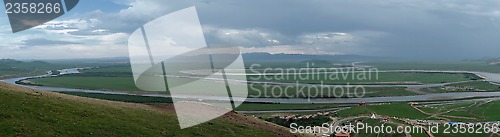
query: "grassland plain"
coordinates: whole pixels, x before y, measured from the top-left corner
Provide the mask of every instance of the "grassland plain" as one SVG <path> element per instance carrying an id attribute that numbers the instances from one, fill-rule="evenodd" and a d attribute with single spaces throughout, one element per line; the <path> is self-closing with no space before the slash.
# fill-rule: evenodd
<path id="1" fill-rule="evenodd" d="M 251 103 L 247 102 L 237 107 L 236 110 L 241 111 L 255 111 L 278 110 L 313 110 L 328 109 L 342 107 L 346 107 L 355 105 L 357 104 L 298 104 L 288 104 L 266 103 Z M 128 95 L 108 94 L 94 93 L 72 92 L 61 92 L 59 93 L 77 96 L 93 98 L 107 100 L 125 102 L 137 103 L 148 104 L 168 104 L 172 103 L 170 99 L 161 97 L 149 97 L 133 95 Z"/>
<path id="2" fill-rule="evenodd" d="M 494 122 L 500 120 L 500 118 L 497 113 L 499 110 L 500 101 L 488 101 L 490 102 L 474 103 L 476 102 L 468 103 L 464 103 L 445 105 L 434 107 L 418 107 L 422 110 L 435 116 L 445 117 L 449 120 L 460 122 Z M 388 104 L 376 105 L 371 106 L 361 107 L 353 107 L 349 109 L 343 110 L 338 112 L 338 115 L 342 117 L 349 117 L 363 115 L 367 115 L 374 113 L 385 116 L 391 116 L 403 118 L 418 119 L 424 120 L 427 119 L 431 120 L 436 118 L 432 118 L 427 115 L 420 112 L 413 108 L 409 104 L 401 103 L 392 103 Z M 446 130 L 449 134 L 444 132 L 447 127 L 441 126 L 440 125 L 438 133 L 434 133 L 434 136 L 453 137 L 460 137 L 464 136 L 477 137 L 494 136 L 498 136 L 498 134 L 488 134 L 483 132 L 473 133 L 453 133 L 453 128 Z M 372 125 L 381 125 L 380 120 L 376 119 L 376 120 L 365 120 L 362 122 Z M 367 136 L 380 136 L 380 134 L 366 134 L 363 133 L 355 135 L 364 137 Z M 426 136 L 425 134 L 419 133 L 413 133 L 412 136 Z M 400 122 L 388 122 L 391 123 L 398 123 L 402 124 L 407 125 L 407 124 Z M 470 117 L 466 119 L 462 119 L 461 117 Z M 402 136 L 400 135 L 389 135 L 392 136 Z M 479 131 L 483 129 L 477 130 Z"/>
<path id="3" fill-rule="evenodd" d="M 300 82 L 298 83 L 319 84 L 348 84 L 346 83 L 353 84 L 398 84 L 413 83 L 417 84 L 421 83 L 425 84 L 432 83 L 442 83 L 463 81 L 470 80 L 472 77 L 468 74 L 437 73 L 419 73 L 387 72 L 368 72 L 364 73 L 326 74 L 288 74 L 269 76 L 249 76 L 248 79 L 252 81 L 267 81 L 282 82 L 293 83 Z"/>
<path id="4" fill-rule="evenodd" d="M 405 137 L 405 134 L 403 133 L 375 133 L 370 131 L 364 130 L 360 130 L 360 132 L 358 133 L 353 134 L 352 136 L 361 137 L 380 137 L 378 136 L 387 137 Z M 380 126 L 384 125 L 384 127 L 390 126 L 392 129 L 396 129 L 396 128 L 398 125 L 391 123 L 387 123 L 382 121 L 378 119 L 374 119 L 364 118 L 358 120 L 362 121 L 364 125 L 365 124 L 372 126 Z"/>
<path id="5" fill-rule="evenodd" d="M 490 134 L 480 133 L 444 133 L 444 132 L 447 127 L 441 126 L 440 125 L 438 133 L 433 133 L 434 136 L 439 137 L 485 137 L 490 136 Z M 397 126 L 411 126 L 407 124 L 399 122 L 399 121 L 390 120 L 389 122 L 384 122 L 378 119 L 371 119 L 363 118 L 365 119 L 360 119 L 365 125 L 365 123 L 372 126 L 379 126 L 383 125 L 386 126 L 390 126 L 395 130 Z M 405 137 L 405 134 L 401 133 L 368 133 L 364 132 L 367 130 L 360 130 L 363 132 L 355 134 L 352 136 L 361 137 L 378 137 L 382 136 L 389 137 Z M 423 132 L 417 131 L 412 131 L 411 136 L 416 137 L 427 137 L 427 135 L 422 131 Z M 451 129 L 447 130 L 445 131 L 451 132 Z"/>
<path id="6" fill-rule="evenodd" d="M 422 106 L 418 108 L 426 112 L 434 115 L 438 114 L 449 119 L 454 121 L 465 122 L 492 122 L 500 120 L 500 115 L 497 113 L 500 112 L 500 100 L 495 101 L 477 102 L 462 103 L 433 106 L 428 106 L 430 107 Z"/>
<path id="7" fill-rule="evenodd" d="M 29 80 L 34 84 L 39 85 L 55 87 L 90 89 L 117 90 L 124 91 L 141 91 L 135 86 L 130 70 L 127 66 L 110 66 L 97 69 L 84 70 L 82 74 L 65 75 L 65 76 L 47 78 L 35 79 Z M 429 73 L 380 73 L 379 79 L 373 80 L 330 80 L 326 79 L 310 80 L 269 80 L 272 81 L 287 82 L 312 83 L 337 84 L 345 84 L 353 82 L 349 84 L 390 84 L 427 83 L 437 83 L 469 80 L 471 76 L 464 74 Z M 342 90 L 348 90 L 353 91 L 352 88 L 343 88 L 339 89 L 325 88 L 321 91 L 318 90 L 321 88 L 303 88 L 299 86 L 288 88 L 280 86 L 272 86 L 250 85 L 249 88 L 249 94 L 252 97 L 260 97 L 266 96 L 279 97 L 309 97 L 302 94 L 297 94 L 298 89 L 305 89 L 299 91 L 314 95 L 321 93 L 322 97 L 345 97 L 349 95 L 338 96 L 338 92 L 342 92 Z M 367 86 L 365 97 L 393 96 L 416 95 L 416 94 L 405 89 L 397 87 L 375 88 L 368 88 Z M 262 81 L 269 81 L 263 78 L 262 78 Z"/>
<path id="8" fill-rule="evenodd" d="M 365 107 L 353 107 L 349 109 L 343 110 L 338 112 L 339 116 L 344 117 L 363 115 L 368 115 L 374 113 L 386 116 L 392 116 L 404 118 L 417 119 L 435 119 L 428 116 L 430 115 L 441 116 L 447 119 L 460 122 L 492 122 L 500 120 L 500 115 L 496 114 L 500 111 L 500 99 L 495 101 L 473 102 L 452 104 L 433 106 L 428 107 L 426 106 L 419 106 L 418 108 L 423 111 L 429 114 L 429 115 L 423 113 L 416 110 L 406 103 L 390 103 L 370 105 Z"/>
<path id="9" fill-rule="evenodd" d="M 249 97 L 261 97 L 284 98 L 305 98 L 309 97 L 324 98 L 338 98 L 357 97 L 353 94 L 362 95 L 365 97 L 401 96 L 416 95 L 416 93 L 408 91 L 403 87 L 365 87 L 361 88 L 353 87 L 348 88 L 346 87 L 317 87 L 295 86 L 282 86 L 248 85 L 249 93 Z M 142 91 L 136 87 L 131 77 L 83 77 L 72 75 L 66 76 L 35 79 L 28 80 L 33 84 L 52 87 L 76 88 L 81 89 L 98 89 L 107 90 L 130 91 Z"/>
<path id="10" fill-rule="evenodd" d="M 308 86 L 287 86 L 265 85 L 255 85 L 251 84 L 248 86 L 249 92 L 249 97 L 256 97 L 279 98 L 306 98 L 310 97 L 315 98 L 342 98 L 365 97 L 374 97 L 397 96 L 401 96 L 418 95 L 417 93 L 409 91 L 404 87 L 364 87 L 360 86 L 346 87 L 330 87 Z"/>
<path id="11" fill-rule="evenodd" d="M 380 115 L 389 116 L 401 117 L 405 118 L 420 119 L 424 119 L 429 117 L 422 113 L 421 113 L 413 108 L 409 105 L 405 103 L 387 103 L 385 104 L 381 104 L 371 105 L 363 107 L 353 107 L 349 109 L 340 111 L 338 112 L 339 116 L 344 117 L 354 116 L 361 115 L 368 115 L 372 113 L 375 113 Z"/>
<path id="12" fill-rule="evenodd" d="M 285 129 L 269 123 L 259 121 L 259 120 L 233 113 L 228 114 L 204 124 L 181 130 L 179 128 L 175 114 L 172 109 L 158 106 L 108 101 L 72 96 L 50 92 L 36 90 L 0 83 L 0 98 L 1 102 L 0 107 L 0 136 L 218 136 L 222 135 L 229 136 L 295 136 Z"/>
<path id="13" fill-rule="evenodd" d="M 270 104 L 256 103 L 245 103 L 239 106 L 238 106 L 236 110 L 241 111 L 262 111 L 271 110 L 269 111 L 276 110 L 317 110 L 319 111 L 323 109 L 341 108 L 351 106 L 354 104 L 276 104 L 268 103 Z"/>
<path id="14" fill-rule="evenodd" d="M 437 137 L 469 137 L 496 137 L 500 136 L 496 134 L 490 134 L 492 135 L 485 133 L 452 133 L 451 131 L 453 128 L 447 130 L 445 129 L 449 127 L 440 126 L 439 128 L 439 132 L 433 134 Z M 445 130 L 451 133 L 444 133 Z"/>
<path id="15" fill-rule="evenodd" d="M 134 85 L 129 66 L 114 66 L 102 67 L 95 69 L 83 70 L 84 73 L 78 74 L 68 75 L 57 77 L 34 79 L 28 80 L 37 85 L 56 87 L 90 89 L 117 90 L 124 91 L 141 91 Z M 249 93 L 250 97 L 264 97 L 268 96 L 281 98 L 282 97 L 307 97 L 308 94 L 316 95 L 320 93 L 321 97 L 348 97 L 349 95 L 345 94 L 341 95 L 339 92 L 347 91 L 345 90 L 354 91 L 354 88 L 339 88 L 335 89 L 329 88 L 303 88 L 300 86 L 296 86 L 288 88 L 280 86 L 249 85 Z M 393 96 L 416 95 L 415 93 L 407 91 L 404 88 L 398 87 L 370 88 L 364 88 L 366 92 L 365 97 Z M 407 77 L 407 75 L 416 76 L 418 77 L 418 73 L 413 74 L 395 73 L 393 77 Z M 466 79 L 464 76 L 458 74 L 456 75 L 451 75 L 451 77 Z M 298 94 L 299 89 L 305 94 Z M 436 75 L 441 76 L 440 73 Z M 442 74 L 447 76 L 449 74 Z M 427 75 L 426 73 L 421 75 Z M 287 96 L 292 95 L 294 96 Z"/>

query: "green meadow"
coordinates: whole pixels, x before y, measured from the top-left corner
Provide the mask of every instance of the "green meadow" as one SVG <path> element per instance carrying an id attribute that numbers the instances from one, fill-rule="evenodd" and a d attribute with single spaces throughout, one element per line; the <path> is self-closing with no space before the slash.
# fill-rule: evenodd
<path id="1" fill-rule="evenodd" d="M 215 137 L 223 134 L 226 136 L 280 136 L 273 133 L 251 126 L 233 121 L 221 119 L 217 119 L 194 127 L 180 130 L 175 113 L 159 112 L 155 111 L 97 104 L 84 103 L 77 100 L 72 100 L 62 97 L 52 96 L 41 93 L 29 93 L 8 88 L 0 87 L 0 100 L 2 100 L 0 107 L 0 136 L 38 136 L 42 137 L 47 136 L 152 136 L 211 136 Z"/>
<path id="2" fill-rule="evenodd" d="M 319 74 L 302 74 L 298 75 L 294 74 L 281 74 L 277 75 L 257 76 L 248 76 L 248 80 L 253 81 L 271 81 L 278 82 L 295 83 L 320 84 L 386 84 L 421 84 L 438 83 L 442 83 L 464 81 L 475 79 L 475 76 L 468 74 L 441 73 L 418 73 L 410 72 L 406 73 L 400 72 L 365 72 L 361 73 L 355 72 L 357 73 Z"/>

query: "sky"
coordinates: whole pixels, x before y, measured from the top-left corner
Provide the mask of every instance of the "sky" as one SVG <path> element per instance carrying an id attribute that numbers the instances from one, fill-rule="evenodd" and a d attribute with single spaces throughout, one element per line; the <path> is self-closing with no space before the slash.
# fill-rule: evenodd
<path id="1" fill-rule="evenodd" d="M 193 6 L 197 9 L 207 44 L 231 44 L 240 46 L 245 53 L 260 52 L 294 54 L 326 54 L 339 55 L 348 54 L 418 59 L 459 59 L 493 57 L 500 57 L 500 1 L 496 0 L 473 1 L 467 0 L 383 0 L 377 1 L 355 0 L 196 0 L 81 0 L 75 9 L 57 19 L 32 29 L 17 33 L 12 33 L 6 14 L 0 14 L 0 58 L 29 59 L 60 59 L 114 57 L 123 57 L 128 55 L 127 41 L 130 34 L 142 25 L 154 19 L 169 13 Z M 0 10 L 4 11 L 5 7 L 0 5 Z"/>

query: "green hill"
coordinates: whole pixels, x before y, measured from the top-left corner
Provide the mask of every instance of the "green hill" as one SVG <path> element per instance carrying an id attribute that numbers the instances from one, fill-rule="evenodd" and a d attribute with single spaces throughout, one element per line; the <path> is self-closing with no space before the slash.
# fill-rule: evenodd
<path id="1" fill-rule="evenodd" d="M 7 78 L 24 76 L 33 75 L 37 75 L 42 74 L 48 71 L 62 68 L 63 67 L 59 65 L 55 65 L 42 61 L 36 61 L 26 62 L 10 59 L 0 59 L 0 78 Z"/>
<path id="2" fill-rule="evenodd" d="M 230 113 L 209 122 L 193 127 L 181 130 L 178 125 L 176 116 L 171 106 L 157 106 L 117 102 L 78 97 L 50 92 L 34 90 L 3 83 L 0 83 L 0 99 L 2 102 L 0 105 L 0 136 L 149 136 L 218 136 L 222 135 L 227 136 L 294 136 L 285 129 L 269 123 L 261 121 L 252 117 L 248 117 L 234 113 Z"/>

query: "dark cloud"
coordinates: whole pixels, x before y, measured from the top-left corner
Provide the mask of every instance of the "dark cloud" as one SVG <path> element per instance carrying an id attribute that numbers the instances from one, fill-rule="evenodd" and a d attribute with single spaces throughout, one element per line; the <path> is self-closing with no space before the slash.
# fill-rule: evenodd
<path id="1" fill-rule="evenodd" d="M 459 0 L 409 0 L 405 1 L 395 0 L 372 1 L 360 0 L 229 0 L 188 0 L 184 1 L 174 0 L 129 0 L 131 7 L 112 13 L 97 11 L 75 16 L 79 23 L 62 27 L 54 27 L 49 29 L 78 29 L 68 34 L 86 36 L 111 34 L 116 33 L 131 33 L 145 23 L 169 13 L 192 6 L 196 6 L 207 40 L 209 44 L 231 44 L 243 46 L 249 48 L 266 48 L 280 46 L 302 51 L 312 51 L 308 53 L 332 53 L 357 54 L 383 56 L 392 56 L 404 58 L 462 58 L 492 56 L 498 56 L 500 37 L 500 1 L 492 0 L 481 1 Z M 25 42 L 27 45 L 44 43 L 57 44 L 76 44 L 71 42 L 37 39 Z"/>

